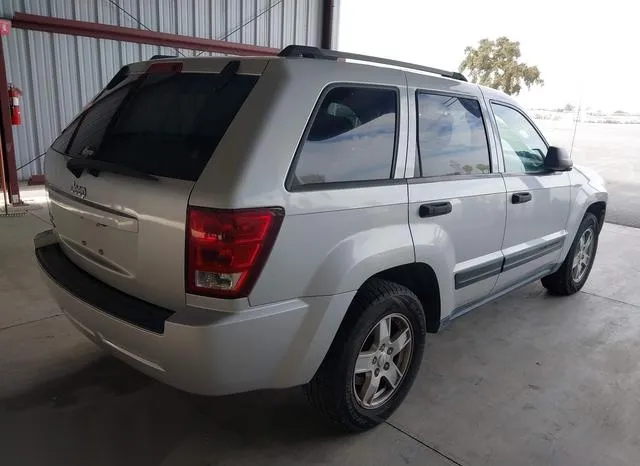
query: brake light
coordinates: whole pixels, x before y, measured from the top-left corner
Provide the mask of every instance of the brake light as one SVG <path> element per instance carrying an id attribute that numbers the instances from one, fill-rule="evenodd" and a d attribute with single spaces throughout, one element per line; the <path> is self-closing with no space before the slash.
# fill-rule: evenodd
<path id="1" fill-rule="evenodd" d="M 151 64 L 147 69 L 145 74 L 166 73 L 177 73 L 181 72 L 183 66 L 182 62 L 157 62 Z"/>
<path id="2" fill-rule="evenodd" d="M 187 292 L 223 298 L 235 298 L 244 297 L 248 295 L 260 272 L 274 243 L 284 215 L 284 210 L 280 208 L 273 208 L 238 210 L 220 210 L 195 207 L 190 207 L 188 213 L 186 284 Z"/>

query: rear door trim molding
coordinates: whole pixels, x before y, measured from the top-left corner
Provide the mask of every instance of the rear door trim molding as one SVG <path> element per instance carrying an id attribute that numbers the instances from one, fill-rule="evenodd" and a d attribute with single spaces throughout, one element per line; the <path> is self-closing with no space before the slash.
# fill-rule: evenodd
<path id="1" fill-rule="evenodd" d="M 526 263 L 539 258 L 545 255 L 560 249 L 563 247 L 566 236 L 563 236 L 528 249 L 524 251 L 522 251 L 505 256 L 502 271 L 507 271 L 513 269 Z"/>
<path id="2" fill-rule="evenodd" d="M 455 289 L 457 290 L 483 280 L 499 274 L 503 268 L 504 258 L 498 258 L 455 274 L 454 280 L 455 284 Z"/>

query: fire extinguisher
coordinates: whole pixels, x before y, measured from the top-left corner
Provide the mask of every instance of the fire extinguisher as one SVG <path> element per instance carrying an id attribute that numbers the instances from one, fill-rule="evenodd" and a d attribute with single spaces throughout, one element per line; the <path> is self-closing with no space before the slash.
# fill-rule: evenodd
<path id="1" fill-rule="evenodd" d="M 22 94 L 21 90 L 9 83 L 9 87 L 8 91 L 9 93 L 10 107 L 11 121 L 12 125 L 21 125 L 21 116 L 20 103 L 19 99 Z"/>

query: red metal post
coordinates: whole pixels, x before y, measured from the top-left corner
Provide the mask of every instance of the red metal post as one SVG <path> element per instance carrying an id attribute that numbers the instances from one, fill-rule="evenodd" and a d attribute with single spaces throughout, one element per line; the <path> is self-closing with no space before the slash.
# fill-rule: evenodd
<path id="1" fill-rule="evenodd" d="M 20 197 L 17 173 L 10 112 L 10 106 L 5 62 L 3 48 L 2 39 L 0 39 L 0 139 L 1 144 L 0 153 L 0 159 L 2 166 L 3 183 L 8 192 L 9 201 L 13 204 L 21 204 Z"/>
<path id="2" fill-rule="evenodd" d="M 3 141 L 1 134 L 0 135 L 0 190 L 4 199 L 0 199 L 0 204 L 2 204 L 4 208 L 5 214 L 7 213 L 7 196 L 5 184 L 4 168 Z"/>
<path id="3" fill-rule="evenodd" d="M 23 29 L 114 40 L 170 47 L 222 53 L 233 55 L 276 55 L 280 50 L 272 48 L 208 39 L 150 31 L 139 29 L 51 17 L 21 13 L 15 13 L 12 22 L 12 27 Z"/>

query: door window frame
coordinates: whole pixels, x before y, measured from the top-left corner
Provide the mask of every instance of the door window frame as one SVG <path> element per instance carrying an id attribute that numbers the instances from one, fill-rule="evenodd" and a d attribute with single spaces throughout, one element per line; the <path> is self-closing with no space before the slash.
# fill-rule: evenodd
<path id="1" fill-rule="evenodd" d="M 491 119 L 487 117 L 483 108 L 483 103 L 481 98 L 475 95 L 466 93 L 416 88 L 414 94 L 414 100 L 415 106 L 413 115 L 415 124 L 415 149 L 414 176 L 406 180 L 410 183 L 422 183 L 446 181 L 499 177 L 501 175 L 495 166 L 492 157 L 492 147 L 490 142 L 487 121 L 489 120 L 491 125 Z M 422 163 L 420 154 L 419 133 L 419 106 L 420 108 L 419 97 L 422 94 L 435 95 L 448 97 L 469 99 L 477 102 L 480 110 L 485 136 L 489 166 L 489 173 L 484 173 L 476 174 L 423 176 Z"/>
<path id="2" fill-rule="evenodd" d="M 495 134 L 500 150 L 500 154 L 502 158 L 503 171 L 503 175 L 508 176 L 538 176 L 550 174 L 554 173 L 543 170 L 536 172 L 528 172 L 508 173 L 506 170 L 506 163 L 504 157 L 504 150 L 500 134 L 495 115 L 493 111 L 493 105 L 500 105 L 512 109 L 521 115 L 533 128 L 545 145 L 547 150 L 550 145 L 542 133 L 532 120 L 522 109 L 513 104 L 495 99 L 489 99 L 489 109 L 491 113 L 491 119 Z"/>
<path id="3" fill-rule="evenodd" d="M 359 187 L 370 187 L 391 185 L 403 183 L 403 179 L 394 177 L 398 160 L 398 152 L 402 121 L 401 114 L 401 101 L 402 96 L 400 88 L 394 85 L 388 85 L 343 81 L 331 83 L 324 87 L 317 99 L 299 142 L 285 179 L 285 189 L 289 192 L 314 191 L 337 189 L 343 189 Z M 293 181 L 298 163 L 309 133 L 324 100 L 329 93 L 336 88 L 355 88 L 378 89 L 392 91 L 396 94 L 396 115 L 392 161 L 388 178 L 376 180 L 359 180 L 316 183 L 294 186 Z"/>

